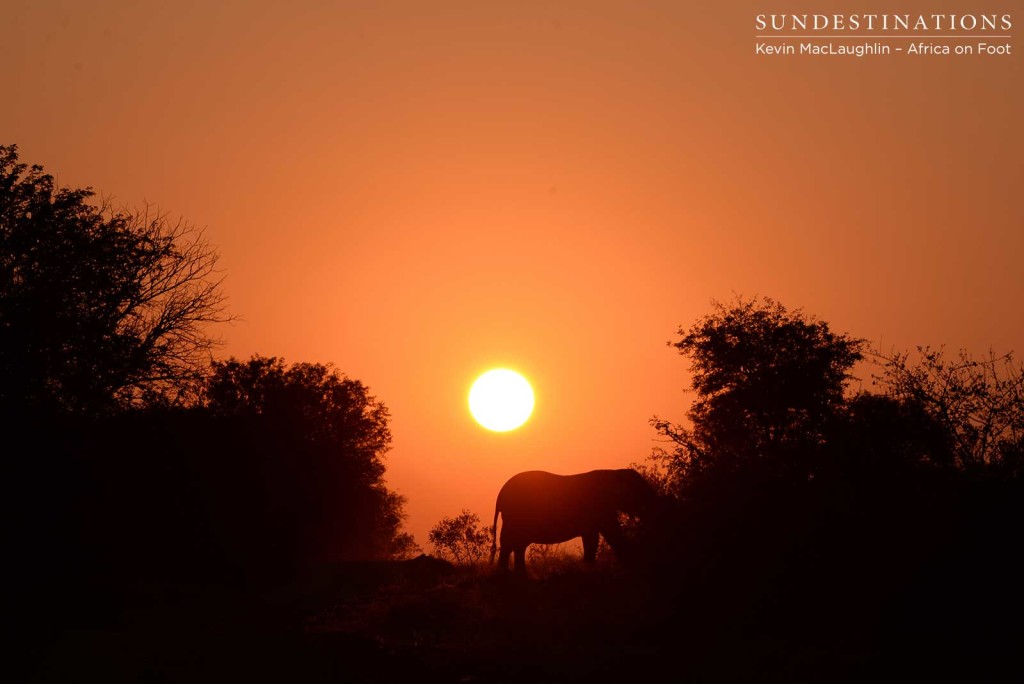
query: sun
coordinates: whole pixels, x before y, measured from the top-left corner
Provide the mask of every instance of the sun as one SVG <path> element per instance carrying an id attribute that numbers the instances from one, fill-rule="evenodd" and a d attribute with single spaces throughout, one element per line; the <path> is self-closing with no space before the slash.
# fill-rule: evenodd
<path id="1" fill-rule="evenodd" d="M 532 388 L 527 380 L 517 372 L 507 369 L 493 369 L 483 374 L 475 380 L 469 394 L 469 410 L 478 423 L 487 429 L 497 432 L 506 432 L 520 427 L 530 416 L 534 407 L 534 396 Z"/>

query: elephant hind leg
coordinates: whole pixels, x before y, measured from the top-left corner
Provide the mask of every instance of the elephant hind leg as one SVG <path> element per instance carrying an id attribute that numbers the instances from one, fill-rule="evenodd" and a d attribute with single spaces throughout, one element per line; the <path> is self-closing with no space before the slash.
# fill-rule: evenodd
<path id="1" fill-rule="evenodd" d="M 498 555 L 498 572 L 507 573 L 509 569 L 509 564 L 511 552 L 512 550 L 507 546 L 503 544 Z"/>

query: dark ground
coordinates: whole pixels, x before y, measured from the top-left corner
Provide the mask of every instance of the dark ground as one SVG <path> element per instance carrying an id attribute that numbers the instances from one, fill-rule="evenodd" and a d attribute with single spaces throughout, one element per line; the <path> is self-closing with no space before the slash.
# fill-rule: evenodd
<path id="1" fill-rule="evenodd" d="M 785 590 L 768 597 L 764 590 L 720 593 L 713 588 L 666 594 L 664 578 L 649 583 L 606 562 L 589 569 L 573 561 L 536 568 L 529 580 L 450 568 L 432 558 L 402 563 L 356 563 L 322 568 L 275 587 L 155 583 L 103 588 L 97 584 L 54 591 L 14 627 L 18 682 L 48 682 L 563 682 L 859 682 L 944 680 L 981 682 L 1020 681 L 1020 614 L 1002 616 L 1012 622 L 1001 627 L 1000 606 L 979 589 L 979 604 L 932 610 L 939 587 L 910 586 L 883 611 L 855 610 L 840 588 L 814 602 L 788 604 Z M 948 609 L 963 613 L 950 623 Z"/>

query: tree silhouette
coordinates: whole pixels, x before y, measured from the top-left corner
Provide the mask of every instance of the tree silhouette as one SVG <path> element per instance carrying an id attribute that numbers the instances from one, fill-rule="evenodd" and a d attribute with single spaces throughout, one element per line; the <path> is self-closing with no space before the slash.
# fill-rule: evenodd
<path id="1" fill-rule="evenodd" d="M 266 498 L 262 506 L 295 556 L 321 561 L 406 556 L 416 545 L 409 535 L 401 532 L 405 499 L 386 488 L 383 457 L 391 445 L 388 409 L 360 382 L 346 377 L 326 364 L 296 363 L 287 367 L 282 359 L 257 355 L 245 362 L 233 358 L 213 364 L 213 373 L 206 386 L 202 405 L 224 429 L 237 436 L 235 463 L 238 471 L 259 471 Z"/>
<path id="2" fill-rule="evenodd" d="M 885 395 L 897 401 L 914 404 L 940 426 L 949 439 L 949 450 L 944 459 L 944 464 L 972 473 L 1019 477 L 1024 473 L 1024 369 L 1014 361 L 1012 354 L 997 355 L 991 351 L 980 360 L 963 349 L 951 360 L 941 348 L 918 347 L 915 360 L 906 351 L 886 355 L 873 353 L 883 372 L 874 379 Z"/>
<path id="3" fill-rule="evenodd" d="M 831 451 L 837 471 L 831 474 L 848 484 L 863 488 L 882 481 L 906 483 L 910 480 L 924 476 L 926 471 L 942 471 L 951 467 L 953 460 L 953 445 L 947 428 L 921 402 L 909 397 L 898 397 L 862 392 L 848 400 L 845 414 L 832 435 Z"/>
<path id="4" fill-rule="evenodd" d="M 1012 542 L 1024 519 L 1021 491 L 1024 375 L 1009 356 L 976 359 L 965 353 L 952 360 L 924 347 L 914 361 L 908 354 L 874 355 L 881 367 L 875 391 L 847 392 L 852 368 L 866 353 L 865 341 L 831 331 L 828 325 L 769 299 L 739 300 L 728 306 L 719 304 L 670 345 L 691 359 L 694 401 L 685 427 L 654 417 L 651 424 L 672 443 L 652 455 L 658 485 L 679 496 L 666 536 L 657 586 L 674 600 L 685 620 L 708 625 L 720 617 L 804 647 L 817 641 L 854 648 L 873 642 L 878 663 L 920 662 L 922 654 L 949 653 L 973 664 L 1013 642 L 990 626 L 995 605 L 1012 615 L 1024 602 L 1020 586 L 1021 561 Z"/>
<path id="5" fill-rule="evenodd" d="M 691 360 L 692 384 L 696 399 L 688 413 L 691 427 L 680 426 L 654 416 L 651 422 L 657 432 L 673 441 L 672 450 L 662 450 L 658 456 L 668 467 L 671 479 L 680 487 L 701 478 L 755 473 L 799 480 L 814 476 L 814 454 L 823 444 L 832 423 L 843 406 L 845 390 L 853 365 L 862 358 L 862 341 L 831 331 L 827 323 L 807 317 L 799 310 L 791 311 L 770 298 L 739 300 L 728 306 L 715 302 L 714 311 L 686 330 L 679 328 L 680 340 L 668 343 Z"/>
<path id="6" fill-rule="evenodd" d="M 0 378 L 0 411 L 41 410 L 93 415 L 129 405 L 178 401 L 194 390 L 208 368 L 215 340 L 207 334 L 208 324 L 226 321 L 215 253 L 197 229 L 183 221 L 172 221 L 163 213 L 116 211 L 107 206 L 91 206 L 92 190 L 59 188 L 41 166 L 19 163 L 16 145 L 0 146 Z"/>

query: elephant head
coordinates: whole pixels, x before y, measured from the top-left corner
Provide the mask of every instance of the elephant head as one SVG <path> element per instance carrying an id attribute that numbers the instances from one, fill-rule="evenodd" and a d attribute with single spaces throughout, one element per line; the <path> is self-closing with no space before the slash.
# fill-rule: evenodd
<path id="1" fill-rule="evenodd" d="M 525 574 L 525 552 L 530 543 L 552 544 L 582 537 L 585 563 L 595 562 L 599 537 L 603 537 L 612 549 L 620 556 L 626 551 L 627 539 L 619 523 L 620 513 L 636 516 L 642 520 L 658 510 L 660 498 L 640 473 L 633 469 L 601 469 L 578 474 L 560 475 L 542 471 L 526 471 L 513 476 L 503 485 L 497 496 L 492 533 L 494 537 L 491 556 L 492 562 L 498 547 L 497 516 L 502 518 L 498 567 L 500 571 L 507 571 L 513 555 L 516 574 Z"/>

